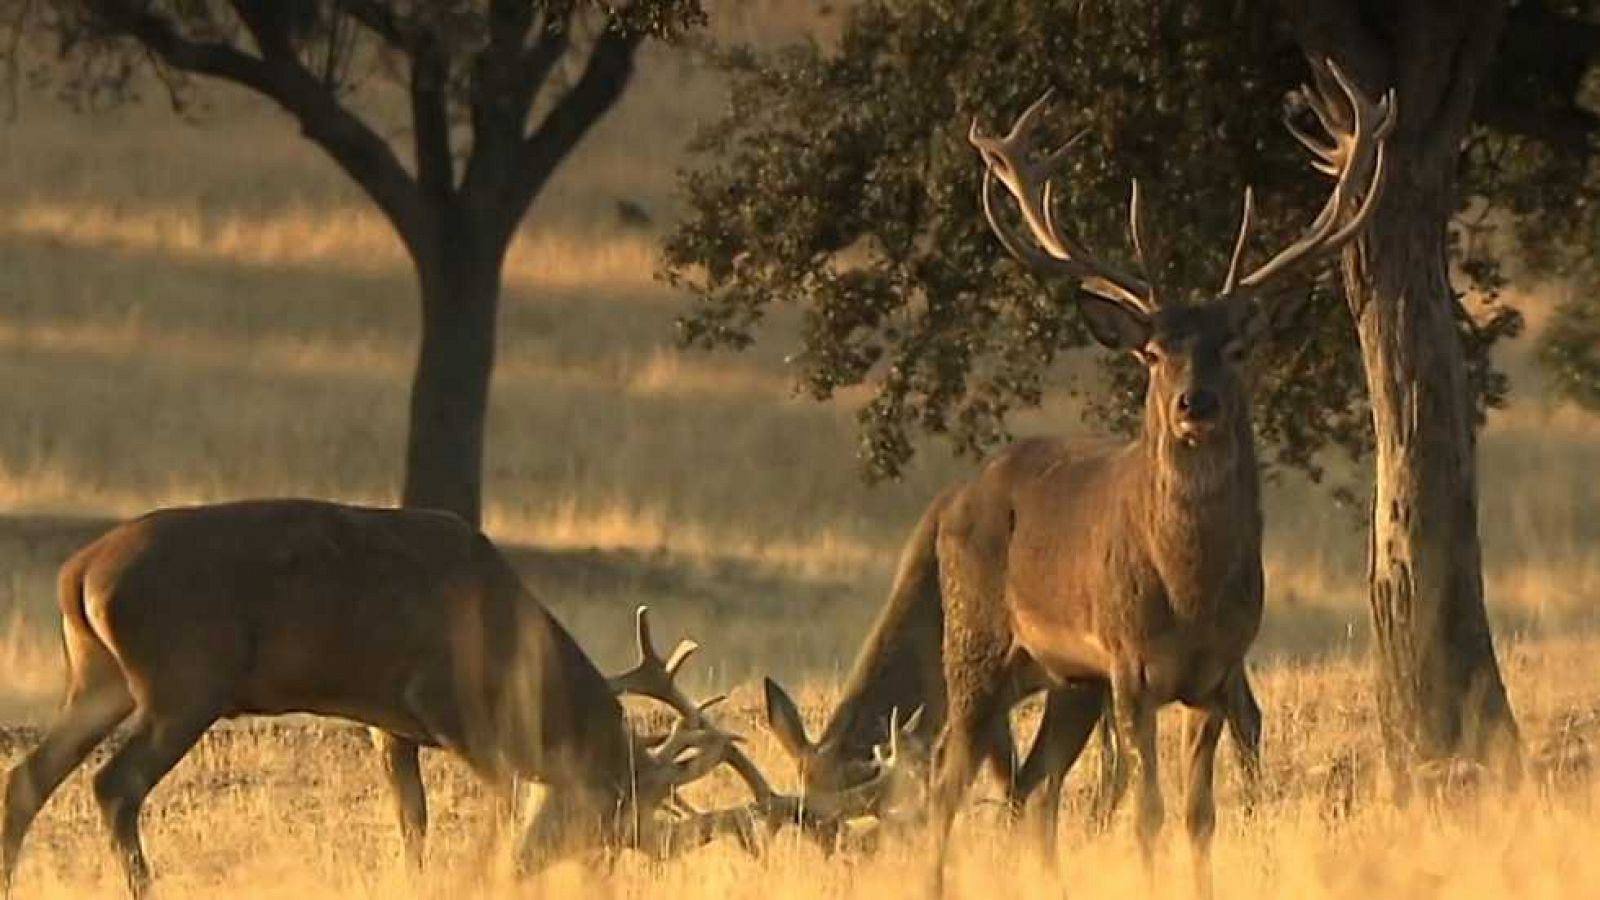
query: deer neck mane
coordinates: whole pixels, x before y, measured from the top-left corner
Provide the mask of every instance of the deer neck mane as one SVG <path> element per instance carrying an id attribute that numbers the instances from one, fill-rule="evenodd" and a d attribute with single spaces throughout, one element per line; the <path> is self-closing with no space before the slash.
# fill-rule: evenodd
<path id="1" fill-rule="evenodd" d="M 1241 560 L 1259 552 L 1261 531 L 1260 486 L 1249 418 L 1239 414 L 1211 439 L 1195 446 L 1182 443 L 1165 431 L 1147 427 L 1138 444 L 1140 469 L 1133 507 L 1151 561 L 1178 607 L 1208 606 L 1217 593 L 1235 574 Z"/>
<path id="2" fill-rule="evenodd" d="M 1138 441 L 1138 454 L 1146 474 L 1141 500 L 1154 515 L 1169 511 L 1197 515 L 1219 506 L 1231 509 L 1241 500 L 1254 503 L 1260 491 L 1251 425 L 1247 415 L 1237 414 L 1209 439 L 1199 444 L 1184 443 L 1165 429 L 1147 423 Z"/>

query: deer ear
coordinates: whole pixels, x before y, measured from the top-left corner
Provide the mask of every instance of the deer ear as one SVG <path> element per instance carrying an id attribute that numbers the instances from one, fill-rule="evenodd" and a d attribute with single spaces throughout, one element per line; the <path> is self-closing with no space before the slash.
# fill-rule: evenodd
<path id="1" fill-rule="evenodd" d="M 1132 351 L 1144 347 L 1151 335 L 1153 325 L 1148 315 L 1127 305 L 1088 292 L 1080 292 L 1078 303 L 1088 329 L 1095 340 L 1109 349 Z"/>
<path id="2" fill-rule="evenodd" d="M 804 759 L 812 750 L 812 744 L 806 734 L 804 725 L 796 705 L 783 688 L 770 678 L 763 680 L 766 704 L 767 724 L 787 754 L 797 761 Z"/>

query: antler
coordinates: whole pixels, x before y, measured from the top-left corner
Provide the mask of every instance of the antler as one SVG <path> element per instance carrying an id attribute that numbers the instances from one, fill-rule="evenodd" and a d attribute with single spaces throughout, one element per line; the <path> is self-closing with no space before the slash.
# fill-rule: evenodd
<path id="1" fill-rule="evenodd" d="M 975 118 L 969 131 L 968 141 L 981 153 L 986 165 L 982 193 L 983 211 L 996 236 L 1011 254 L 1040 273 L 1063 276 L 1079 280 L 1085 290 L 1149 313 L 1160 304 L 1154 285 L 1099 259 L 1074 235 L 1060 232 L 1054 220 L 1052 179 L 1068 159 L 1068 153 L 1088 131 L 1082 131 L 1037 162 L 1028 161 L 1040 112 L 1053 97 L 1053 89 L 1044 94 L 1021 114 L 1005 137 L 984 135 Z M 1037 245 L 1030 244 L 1003 224 L 993 205 L 993 180 L 998 179 L 1019 204 L 1024 220 Z M 1150 271 L 1145 256 L 1146 241 L 1141 219 L 1138 183 L 1134 181 L 1130 203 L 1130 235 L 1140 267 Z"/>
<path id="2" fill-rule="evenodd" d="M 661 702 L 679 713 L 683 723 L 691 729 L 716 730 L 705 721 L 704 710 L 726 698 L 719 696 L 698 704 L 691 701 L 675 683 L 675 677 L 689 657 L 700 648 L 693 640 L 683 639 L 665 661 L 655 649 L 646 606 L 640 605 L 636 612 L 636 633 L 639 661 L 631 670 L 607 680 L 614 693 L 641 696 Z M 726 761 L 748 786 L 758 807 L 773 817 L 782 817 L 792 821 L 799 815 L 800 805 L 797 799 L 778 794 L 750 759 L 730 740 L 719 761 Z"/>
<path id="3" fill-rule="evenodd" d="M 667 793 L 705 777 L 726 759 L 729 751 L 740 738 L 736 736 L 703 724 L 685 727 L 685 719 L 673 723 L 666 737 L 646 751 L 659 781 L 657 786 Z M 702 710 L 721 698 L 700 705 Z M 696 751 L 685 759 L 686 751 Z"/>
<path id="4" fill-rule="evenodd" d="M 1375 103 L 1353 84 L 1331 59 L 1322 64 L 1344 98 L 1349 110 L 1334 110 L 1327 93 L 1308 86 L 1302 89 L 1311 109 L 1332 141 L 1328 144 L 1309 134 L 1289 119 L 1285 123 L 1293 136 L 1314 154 L 1313 168 L 1336 179 L 1332 193 L 1303 236 L 1245 277 L 1239 277 L 1239 266 L 1252 222 L 1253 193 L 1247 188 L 1241 222 L 1226 280 L 1219 295 L 1227 297 L 1241 289 L 1258 290 L 1272 280 L 1313 261 L 1336 253 L 1361 233 L 1376 207 L 1385 182 L 1385 143 L 1395 124 L 1398 104 L 1392 88 Z M 1360 205 L 1348 219 L 1343 219 L 1348 207 L 1360 195 Z"/>

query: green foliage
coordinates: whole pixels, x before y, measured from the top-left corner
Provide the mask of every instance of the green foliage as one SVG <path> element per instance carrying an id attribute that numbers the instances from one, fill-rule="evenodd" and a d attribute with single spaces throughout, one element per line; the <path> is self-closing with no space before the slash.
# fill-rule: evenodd
<path id="1" fill-rule="evenodd" d="M 1541 357 L 1564 392 L 1577 402 L 1592 410 L 1600 411 L 1600 304 L 1591 293 L 1581 300 L 1564 305 L 1546 331 L 1541 348 Z"/>
<path id="2" fill-rule="evenodd" d="M 993 133 L 1048 87 L 1055 88 L 1054 138 L 1090 129 L 1057 193 L 1057 216 L 1099 252 L 1126 265 L 1128 179 L 1142 180 L 1149 231 L 1157 244 L 1156 278 L 1169 294 L 1200 300 L 1221 286 L 1245 184 L 1256 187 L 1259 221 L 1246 265 L 1292 240 L 1317 212 L 1329 188 L 1281 126 L 1289 93 L 1307 73 L 1291 37 L 1248 4 L 1123 3 L 1114 14 L 1074 0 L 1005 0 L 984 5 L 921 0 L 880 0 L 855 7 L 836 49 L 807 43 L 767 54 L 730 50 L 722 61 L 735 80 L 730 111 L 697 144 L 703 162 L 683 176 L 689 214 L 666 244 L 665 276 L 694 293 L 696 308 L 681 321 L 681 338 L 693 346 L 745 346 L 773 301 L 800 305 L 805 325 L 794 371 L 810 394 L 822 400 L 848 384 L 872 383 L 876 394 L 861 412 L 862 456 L 870 476 L 892 476 L 910 459 L 918 430 L 946 435 L 959 452 L 981 453 L 1005 437 L 1005 416 L 1058 383 L 1089 398 L 1091 413 L 1125 432 L 1136 422 L 1143 372 L 1123 359 L 1105 359 L 1102 380 L 1073 381 L 1056 365 L 1063 353 L 1086 344 L 1066 287 L 1040 283 L 1003 255 L 977 204 L 982 166 L 965 135 L 974 116 Z M 1371 444 L 1359 353 L 1335 282 L 1324 276 L 1297 320 L 1259 351 L 1256 424 L 1276 463 L 1319 476 L 1318 453 L 1329 446 L 1357 456 Z M 1486 402 L 1496 402 L 1505 387 L 1487 366 L 1487 348 L 1516 320 L 1505 317 L 1469 342 Z"/>

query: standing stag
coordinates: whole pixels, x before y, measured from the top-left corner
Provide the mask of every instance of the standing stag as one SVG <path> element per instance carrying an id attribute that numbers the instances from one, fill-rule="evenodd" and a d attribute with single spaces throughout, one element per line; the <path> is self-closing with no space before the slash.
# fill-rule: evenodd
<path id="1" fill-rule="evenodd" d="M 888 599 L 860 651 L 839 700 L 818 738 L 810 739 L 794 699 L 772 678 L 764 681 L 767 724 L 798 769 L 805 804 L 825 823 L 836 825 L 844 818 L 902 810 L 925 771 L 926 752 L 945 723 L 947 704 L 942 649 L 944 617 L 936 542 L 938 523 L 957 489 L 939 495 L 924 513 L 902 551 Z M 1098 721 L 1102 738 L 1101 766 L 1091 817 L 1094 829 L 1105 825 L 1123 789 L 1101 685 L 1071 683 L 1049 694 L 1041 727 L 1020 769 L 1015 764 L 1016 752 L 1008 716 L 993 718 L 978 750 L 1007 792 L 1007 806 L 1016 815 L 1041 785 L 1034 822 L 1043 857 L 1054 858 L 1057 814 L 1063 781 Z M 1245 774 L 1248 796 L 1252 796 L 1258 768 L 1260 712 L 1242 671 L 1227 719 Z M 891 754 L 901 770 L 887 773 L 882 766 L 885 743 L 892 739 L 904 750 Z M 908 717 L 898 728 L 890 724 L 897 712 Z"/>
<path id="2" fill-rule="evenodd" d="M 1326 72 L 1344 93 L 1344 109 L 1312 103 L 1331 144 L 1290 128 L 1318 157 L 1317 168 L 1337 179 L 1331 195 L 1303 237 L 1249 274 L 1240 275 L 1252 217 L 1252 193 L 1246 189 L 1241 224 L 1222 289 L 1205 305 L 1169 299 L 1154 284 L 1099 260 L 1053 219 L 1051 177 L 1067 163 L 1073 142 L 1034 160 L 1033 135 L 1049 93 L 1030 107 L 1005 137 L 984 136 L 974 124 L 970 139 L 984 158 L 983 210 L 1005 248 L 1039 274 L 1067 278 L 1081 286 L 1079 304 L 1092 335 L 1106 347 L 1133 353 L 1148 369 L 1142 432 L 1133 443 L 1096 455 L 1050 439 L 1020 442 L 990 461 L 950 499 L 938 519 L 936 544 L 945 615 L 943 648 L 949 711 L 936 753 L 932 793 L 935 881 L 941 885 L 949 830 L 996 720 L 1006 716 L 1021 687 L 1091 683 L 1108 689 L 1120 743 L 1139 763 L 1137 833 L 1147 868 L 1164 815 L 1157 773 L 1156 711 L 1172 701 L 1186 706 L 1187 819 L 1198 889 L 1210 893 L 1209 849 L 1215 821 L 1212 787 L 1215 748 L 1230 706 L 1240 705 L 1245 656 L 1258 630 L 1263 608 L 1260 490 L 1247 393 L 1239 367 L 1247 349 L 1288 305 L 1261 302 L 1268 283 L 1342 249 L 1359 234 L 1375 207 L 1384 180 L 1384 143 L 1396 119 L 1392 92 L 1375 105 L 1329 63 Z M 1017 200 L 1034 244 L 1006 226 L 993 200 L 996 180 Z M 1129 210 L 1131 243 L 1143 269 L 1147 248 L 1136 181 Z"/>
<path id="3" fill-rule="evenodd" d="M 69 676 L 66 706 L 39 746 L 9 772 L 0 838 L 0 891 L 9 893 L 25 831 L 56 788 L 118 724 L 131 717 L 131 734 L 94 778 L 94 792 L 134 896 L 145 894 L 150 878 L 137 823 L 145 796 L 219 718 L 308 712 L 352 720 L 372 727 L 398 809 L 408 859 L 420 866 L 427 815 L 417 749 L 437 746 L 455 753 L 505 798 L 515 777 L 546 784 L 546 798 L 520 841 L 518 864 L 557 854 L 631 846 L 658 852 L 704 841 L 742 818 L 742 810 L 661 822 L 653 814 L 677 787 L 705 775 L 724 759 L 732 760 L 762 804 L 778 801 L 728 736 L 708 726 L 671 680 L 694 645 L 687 642 L 664 664 L 653 649 L 642 609 L 638 623 L 642 662 L 615 687 L 668 701 L 682 716 L 665 738 L 653 742 L 632 734 L 611 686 L 566 631 L 526 589 L 487 537 L 451 514 L 412 510 L 371 509 L 307 500 L 263 500 L 157 511 L 118 526 L 68 559 L 59 573 L 59 592 Z"/>

